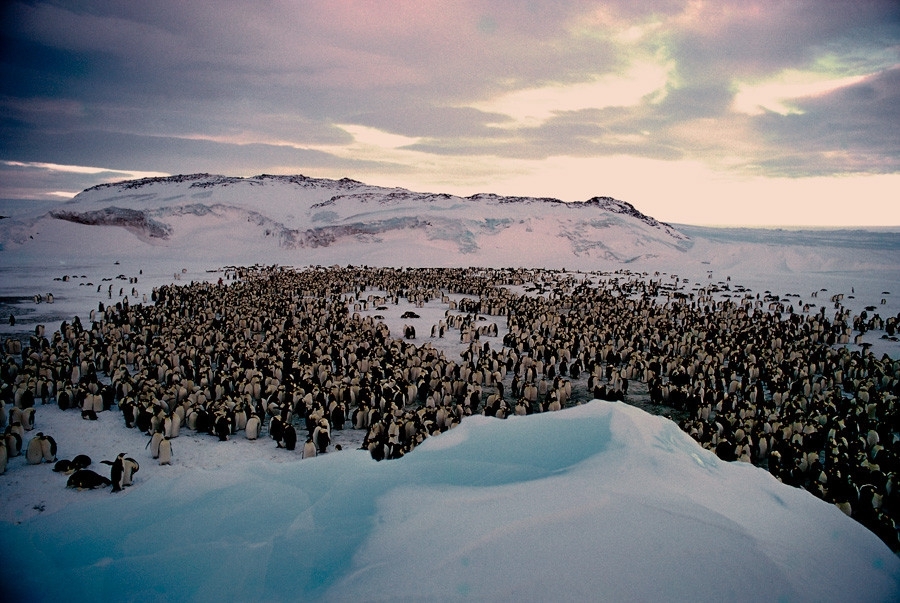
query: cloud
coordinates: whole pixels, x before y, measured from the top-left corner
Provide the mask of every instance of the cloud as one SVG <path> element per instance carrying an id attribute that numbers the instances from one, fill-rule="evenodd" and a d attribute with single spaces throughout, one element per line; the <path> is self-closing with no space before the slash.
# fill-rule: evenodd
<path id="1" fill-rule="evenodd" d="M 439 185 L 451 191 L 506 182 L 514 176 L 545 173 L 541 162 L 566 162 L 591 174 L 591 159 L 632 158 L 636 165 L 701 165 L 739 185 L 744 177 L 798 178 L 869 173 L 888 174 L 898 170 L 895 70 L 900 66 L 900 5 L 892 1 L 642 0 L 522 2 L 511 0 L 470 0 L 432 5 L 406 0 L 386 4 L 352 0 L 248 4 L 231 0 L 211 4 L 165 0 L 153 4 L 39 1 L 3 3 L 0 27 L 0 160 L 166 173 L 202 171 L 240 175 L 282 171 Z M 71 185 L 39 179 L 45 192 L 76 190 L 91 175 L 70 173 Z"/>
<path id="2" fill-rule="evenodd" d="M 0 199 L 63 199 L 73 197 L 83 189 L 99 183 L 168 175 L 167 173 L 157 172 L 125 171 L 92 166 L 64 165 L 36 162 L 0 161 L 0 179 L 3 183 Z M 59 189 L 69 187 L 65 190 Z"/>
<path id="3" fill-rule="evenodd" d="M 560 113 L 620 106 L 631 106 L 647 101 L 652 102 L 660 100 L 665 94 L 668 70 L 666 66 L 642 61 L 630 66 L 626 72 L 619 74 L 607 74 L 593 78 L 589 81 L 565 84 L 553 84 L 537 88 L 530 88 L 507 93 L 484 102 L 474 103 L 472 107 L 487 112 L 508 116 L 513 121 L 494 124 L 499 127 L 533 127 L 541 125 L 553 116 Z"/>
<path id="4" fill-rule="evenodd" d="M 751 115 L 759 115 L 768 110 L 782 115 L 801 114 L 803 111 L 790 101 L 820 96 L 863 81 L 867 76 L 863 75 L 833 78 L 826 75 L 792 70 L 787 70 L 768 81 L 752 84 L 738 83 L 738 91 L 734 97 L 733 110 Z"/>
<path id="5" fill-rule="evenodd" d="M 164 176 L 168 176 L 169 174 L 157 172 L 123 171 L 87 166 L 65 165 L 61 165 L 49 163 L 31 162 L 2 161 L 7 167 L 29 168 L 58 172 L 95 175 L 100 174 L 116 174 L 121 175 L 121 179 L 131 179 Z"/>
<path id="6" fill-rule="evenodd" d="M 853 85 L 833 90 L 826 94 L 797 100 L 798 113 L 785 116 L 769 113 L 755 117 L 758 131 L 765 133 L 767 148 L 773 151 L 768 163 L 761 166 L 758 173 L 777 173 L 781 175 L 798 176 L 850 173 L 875 174 L 900 173 L 900 66 L 864 79 Z"/>

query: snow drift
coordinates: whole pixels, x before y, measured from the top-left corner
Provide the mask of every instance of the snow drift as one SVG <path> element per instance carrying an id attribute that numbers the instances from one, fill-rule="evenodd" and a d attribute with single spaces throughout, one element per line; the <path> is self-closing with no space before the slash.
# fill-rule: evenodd
<path id="1" fill-rule="evenodd" d="M 900 561 L 872 534 L 833 507 L 747 464 L 725 463 L 701 448 L 669 421 L 619 403 L 595 402 L 560 412 L 501 420 L 475 416 L 465 419 L 459 427 L 428 441 L 400 461 L 375 463 L 365 451 L 349 451 L 305 461 L 274 463 L 251 457 L 216 470 L 198 469 L 175 477 L 139 482 L 123 494 L 59 492 L 79 499 L 59 511 L 19 525 L 0 523 L 0 538 L 15 550 L 15 563 L 3 564 L 5 591 L 12 599 L 121 600 L 628 600 L 781 600 L 798 601 L 895 600 L 900 592 Z"/>

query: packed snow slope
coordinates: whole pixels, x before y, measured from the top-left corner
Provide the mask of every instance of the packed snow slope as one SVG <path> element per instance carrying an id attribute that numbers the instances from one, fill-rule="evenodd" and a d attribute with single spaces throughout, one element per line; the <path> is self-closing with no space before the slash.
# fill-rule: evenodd
<path id="1" fill-rule="evenodd" d="M 900 561 L 872 534 L 834 507 L 747 464 L 722 462 L 694 442 L 672 422 L 620 403 L 596 401 L 559 412 L 500 420 L 478 416 L 466 418 L 458 428 L 429 440 L 401 460 L 378 463 L 362 450 L 278 463 L 248 456 L 223 470 L 198 469 L 163 479 L 141 480 L 123 493 L 61 490 L 58 496 L 78 499 L 59 511 L 20 524 L 0 523 L 0 539 L 15 556 L 3 564 L 4 591 L 9 600 L 291 600 L 376 601 L 399 600 L 492 600 L 891 601 L 900 597 Z"/>

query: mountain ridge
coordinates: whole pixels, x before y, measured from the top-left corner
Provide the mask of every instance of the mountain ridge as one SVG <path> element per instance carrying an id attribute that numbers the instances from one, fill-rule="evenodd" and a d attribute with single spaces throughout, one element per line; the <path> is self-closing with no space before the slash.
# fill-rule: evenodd
<path id="1" fill-rule="evenodd" d="M 445 193 L 417 192 L 398 187 L 381 187 L 346 178 L 336 180 L 295 175 L 260 175 L 245 178 L 204 173 L 196 173 L 107 183 L 90 187 L 50 214 L 50 218 L 82 224 L 123 227 L 147 244 L 163 244 L 179 236 L 178 219 L 185 216 L 210 216 L 218 221 L 235 220 L 240 213 L 244 221 L 263 229 L 263 236 L 275 241 L 279 249 L 290 250 L 329 247 L 361 242 L 369 246 L 383 246 L 391 236 L 420 236 L 427 245 L 454 246 L 452 251 L 468 258 L 527 239 L 548 242 L 556 255 L 582 256 L 627 263 L 689 248 L 692 240 L 678 229 L 645 214 L 626 201 L 599 195 L 585 201 L 567 202 L 548 197 L 505 196 L 492 193 L 479 193 L 466 197 Z"/>

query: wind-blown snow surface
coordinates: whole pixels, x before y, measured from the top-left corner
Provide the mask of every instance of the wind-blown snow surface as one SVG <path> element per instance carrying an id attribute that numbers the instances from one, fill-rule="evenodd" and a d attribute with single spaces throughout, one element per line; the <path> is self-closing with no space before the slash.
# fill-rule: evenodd
<path id="1" fill-rule="evenodd" d="M 15 600 L 385 600 L 764 600 L 803 601 L 896 600 L 900 592 L 900 561 L 876 537 L 833 507 L 747 464 L 725 463 L 698 446 L 673 423 L 623 404 L 596 401 L 560 412 L 501 420 L 475 416 L 443 435 L 430 439 L 399 461 L 376 463 L 362 450 L 279 463 L 248 456 L 215 470 L 202 468 L 140 483 L 121 494 L 61 491 L 59 495 L 84 500 L 23 524 L 0 523 L 4 549 L 15 554 L 3 564 L 5 595 Z"/>

